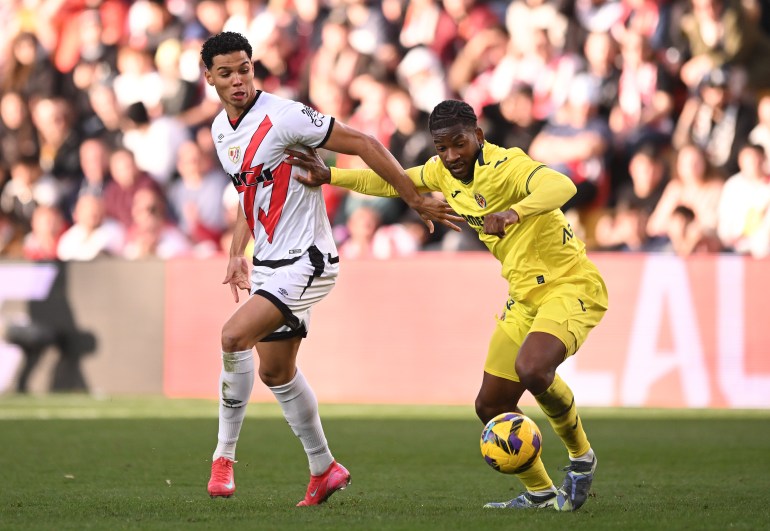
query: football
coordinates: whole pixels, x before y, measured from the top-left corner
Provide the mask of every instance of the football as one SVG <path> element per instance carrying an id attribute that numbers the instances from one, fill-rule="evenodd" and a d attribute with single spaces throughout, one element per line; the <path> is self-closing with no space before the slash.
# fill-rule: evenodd
<path id="1" fill-rule="evenodd" d="M 525 470 L 535 462 L 542 450 L 542 436 L 536 423 L 528 417 L 520 413 L 511 412 L 499 414 L 487 423 L 482 432 L 480 442 L 480 449 L 485 461 L 494 469 L 504 474 L 515 474 Z"/>

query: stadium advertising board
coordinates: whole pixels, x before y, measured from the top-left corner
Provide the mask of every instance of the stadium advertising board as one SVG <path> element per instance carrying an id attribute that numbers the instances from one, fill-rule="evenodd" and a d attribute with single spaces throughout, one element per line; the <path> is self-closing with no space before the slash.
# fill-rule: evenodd
<path id="1" fill-rule="evenodd" d="M 610 293 L 610 310 L 575 357 L 564 364 L 562 372 L 584 406 L 770 408 L 770 327 L 764 313 L 770 288 L 770 261 L 759 261 L 733 256 L 699 256 L 684 260 L 670 255 L 596 254 L 592 256 L 605 277 Z M 415 258 L 384 261 L 345 261 L 338 284 L 333 293 L 314 310 L 309 337 L 301 348 L 299 362 L 322 402 L 473 404 L 495 315 L 501 311 L 506 300 L 506 285 L 499 275 L 499 264 L 485 254 L 453 255 L 425 254 Z M 226 265 L 219 261 L 189 262 L 175 261 L 167 264 L 164 391 L 168 396 L 215 397 L 219 360 L 219 335 L 222 324 L 234 307 L 228 290 L 217 282 Z M 273 401 L 271 393 L 257 382 L 254 399 Z"/>

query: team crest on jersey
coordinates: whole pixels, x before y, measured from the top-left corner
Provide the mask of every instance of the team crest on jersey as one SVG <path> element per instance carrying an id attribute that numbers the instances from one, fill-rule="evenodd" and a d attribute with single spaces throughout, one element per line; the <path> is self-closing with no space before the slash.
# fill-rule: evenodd
<path id="1" fill-rule="evenodd" d="M 240 146 L 236 146 L 234 147 L 229 147 L 228 150 L 228 156 L 230 160 L 234 163 L 237 163 L 240 157 Z"/>
<path id="2" fill-rule="evenodd" d="M 486 200 L 480 193 L 476 193 L 475 192 L 474 197 L 477 203 L 481 208 L 485 208 L 487 204 Z"/>

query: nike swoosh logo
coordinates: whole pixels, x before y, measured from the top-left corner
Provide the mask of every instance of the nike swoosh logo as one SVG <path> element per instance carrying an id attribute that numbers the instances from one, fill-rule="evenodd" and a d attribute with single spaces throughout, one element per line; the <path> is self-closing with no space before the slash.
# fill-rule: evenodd
<path id="1" fill-rule="evenodd" d="M 231 481 L 224 486 L 226 489 L 230 489 L 234 488 L 234 483 L 235 482 Z"/>
<path id="2" fill-rule="evenodd" d="M 457 190 L 453 192 L 452 191 L 451 197 L 453 198 L 457 196 L 460 192 L 461 191 Z"/>
<path id="3" fill-rule="evenodd" d="M 310 495 L 311 497 L 315 497 L 318 491 L 319 487 L 318 486 L 315 490 L 310 493 Z"/>
<path id="4" fill-rule="evenodd" d="M 494 167 L 496 168 L 501 164 L 507 160 L 507 157 L 505 157 L 505 158 L 496 162 Z"/>

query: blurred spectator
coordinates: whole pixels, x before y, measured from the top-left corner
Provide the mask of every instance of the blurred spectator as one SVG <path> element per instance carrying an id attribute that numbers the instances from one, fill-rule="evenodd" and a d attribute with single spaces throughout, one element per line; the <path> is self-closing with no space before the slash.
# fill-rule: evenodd
<path id="1" fill-rule="evenodd" d="M 559 10 L 557 3 L 549 0 L 514 0 L 506 7 L 505 20 L 506 28 L 513 39 L 524 39 L 529 33 L 531 27 L 546 29 L 548 38 L 552 45 L 557 49 L 568 49 L 566 40 L 570 23 L 569 19 Z M 521 48 L 520 42 L 516 47 Z"/>
<path id="2" fill-rule="evenodd" d="M 553 113 L 565 103 L 572 82 L 581 65 L 582 61 L 574 54 L 555 48 L 548 38 L 547 30 L 540 28 L 530 28 L 526 38 L 518 42 L 511 38 L 507 55 L 499 63 L 490 79 L 489 89 L 492 101 L 500 101 L 515 83 L 523 83 L 533 87 L 534 103 L 533 113 L 536 118 L 545 120 L 551 117 Z"/>
<path id="3" fill-rule="evenodd" d="M 485 131 L 485 138 L 492 143 L 504 147 L 518 147 L 528 153 L 531 143 L 544 127 L 544 122 L 535 118 L 533 114 L 534 101 L 531 87 L 523 84 L 517 84 L 512 88 L 510 93 L 500 103 L 488 105 L 483 108 L 480 127 Z"/>
<path id="4" fill-rule="evenodd" d="M 173 39 L 168 39 L 159 44 L 155 56 L 155 63 L 161 78 L 162 89 L 160 103 L 163 115 L 180 116 L 195 105 L 199 97 L 197 84 L 182 78 L 180 68 L 180 60 L 182 53 L 182 46 L 180 41 Z"/>
<path id="5" fill-rule="evenodd" d="M 132 211 L 132 222 L 127 232 L 125 246 L 122 253 L 125 258 L 134 260 L 154 257 L 164 259 L 168 259 L 188 254 L 191 250 L 191 244 L 183 233 L 169 221 L 166 215 L 165 203 L 164 199 L 157 190 L 146 188 L 138 189 L 133 198 Z"/>
<path id="6" fill-rule="evenodd" d="M 718 224 L 718 235 L 724 247 L 742 254 L 752 253 L 753 249 L 766 248 L 770 242 L 770 233 L 762 230 L 763 219 L 770 215 L 770 176 L 766 169 L 766 155 L 763 148 L 757 145 L 747 145 L 741 149 L 739 156 L 740 172 L 727 179 L 723 188 L 719 205 Z"/>
<path id="7" fill-rule="evenodd" d="M 161 99 L 163 92 L 163 82 L 160 75 L 155 68 L 152 55 L 148 51 L 141 49 L 135 49 L 124 45 L 119 48 L 118 55 L 118 74 L 114 80 L 113 87 L 119 105 L 123 108 L 127 108 L 134 103 L 141 102 L 152 116 L 158 116 L 161 111 Z"/>
<path id="8" fill-rule="evenodd" d="M 224 205 L 222 199 L 225 187 L 230 185 L 227 176 L 214 168 L 211 159 L 205 157 L 197 143 L 189 140 L 181 146 L 178 153 L 177 170 L 179 178 L 171 183 L 168 192 L 169 203 L 173 214 L 179 223 L 179 227 L 193 243 L 199 246 L 207 246 L 212 252 L 218 250 L 220 239 L 225 229 Z"/>
<path id="9" fill-rule="evenodd" d="M 366 131 L 374 136 L 387 148 L 389 147 L 389 139 L 395 128 L 386 112 L 386 103 L 389 91 L 389 87 L 383 82 L 370 74 L 362 74 L 354 79 L 351 84 L 349 92 L 352 99 L 359 102 L 348 120 L 349 125 L 359 130 Z M 342 154 L 338 154 L 337 159 L 337 167 L 348 168 L 360 166 L 362 162 L 358 157 Z"/>
<path id="10" fill-rule="evenodd" d="M 86 109 L 88 100 L 87 95 L 90 87 L 98 83 L 110 83 L 117 74 L 117 45 L 105 43 L 102 38 L 104 30 L 98 10 L 90 9 L 82 12 L 80 16 L 80 36 L 79 56 L 77 62 L 72 69 L 70 77 L 73 93 L 68 95 L 78 110 Z"/>
<path id="11" fill-rule="evenodd" d="M 370 0 L 345 0 L 346 13 L 350 24 L 350 32 L 349 37 L 351 46 L 361 53 L 367 55 L 374 55 L 379 47 L 387 42 L 389 35 L 389 26 L 379 7 L 379 2 L 374 2 Z"/>
<path id="12" fill-rule="evenodd" d="M 24 233 L 18 225 L 11 217 L 11 216 L 0 208 L 0 258 L 17 259 L 23 257 L 23 243 Z"/>
<path id="13" fill-rule="evenodd" d="M 444 68 L 436 54 L 426 47 L 415 47 L 408 52 L 397 67 L 397 74 L 399 81 L 408 91 L 416 107 L 423 112 L 430 113 L 437 104 L 449 97 L 449 92 Z"/>
<path id="14" fill-rule="evenodd" d="M 123 113 L 113 89 L 110 85 L 100 83 L 93 86 L 88 90 L 89 112 L 82 118 L 80 126 L 85 138 L 99 137 L 105 141 L 110 148 L 117 148 L 122 146 L 123 132 L 121 128 L 123 121 Z"/>
<path id="15" fill-rule="evenodd" d="M 599 95 L 598 110 L 598 115 L 608 120 L 612 109 L 617 104 L 621 72 L 618 59 L 619 53 L 617 43 L 609 34 L 596 32 L 592 32 L 587 35 L 583 49 L 586 64 L 583 69 L 584 73 L 592 78 L 597 86 Z"/>
<path id="16" fill-rule="evenodd" d="M 58 259 L 58 244 L 60 239 L 67 227 L 64 217 L 58 208 L 42 205 L 35 208 L 31 221 L 31 232 L 27 233 L 23 241 L 23 255 L 25 259 L 36 261 L 52 261 Z"/>
<path id="17" fill-rule="evenodd" d="M 105 142 L 98 138 L 91 138 L 83 141 L 79 148 L 80 174 L 74 188 L 65 199 L 63 207 L 66 218 L 71 219 L 78 196 L 85 194 L 103 196 L 105 186 L 109 178 L 108 168 L 110 151 Z"/>
<path id="18" fill-rule="evenodd" d="M 580 209 L 602 205 L 608 192 L 607 159 L 610 147 L 610 132 L 606 122 L 597 116 L 598 89 L 591 78 L 582 74 L 572 82 L 567 103 L 533 140 L 529 153 L 532 158 L 542 162 L 570 177 L 577 187 L 577 193 L 562 208 L 565 212 L 572 208 Z"/>
<path id="19" fill-rule="evenodd" d="M 126 111 L 126 124 L 124 128 L 123 145 L 133 153 L 137 167 L 148 174 L 162 186 L 167 185 L 171 178 L 175 169 L 177 154 L 180 145 L 191 137 L 188 129 L 180 120 L 173 116 L 162 115 L 151 119 L 143 103 L 137 102 L 128 107 Z"/>
<path id="20" fill-rule="evenodd" d="M 574 7 L 574 11 L 576 19 L 582 28 L 588 32 L 598 32 L 607 33 L 624 18 L 624 7 L 620 0 L 575 0 Z"/>
<path id="21" fill-rule="evenodd" d="M 707 73 L 716 69 L 730 66 L 736 73 L 744 76 L 749 88 L 755 90 L 762 90 L 770 88 L 770 62 L 766 61 L 770 53 L 770 37 L 762 32 L 757 20 L 747 15 L 741 0 L 692 0 L 692 12 L 682 17 L 681 28 L 688 40 L 691 57 L 681 67 L 681 78 L 688 87 L 695 89 Z"/>
<path id="22" fill-rule="evenodd" d="M 354 78 L 364 72 L 368 61 L 367 57 L 354 48 L 349 42 L 350 26 L 344 11 L 338 8 L 332 11 L 329 16 L 324 22 L 321 31 L 320 46 L 310 54 L 307 78 L 303 80 L 303 91 L 307 93 L 311 102 L 316 105 L 324 99 L 324 93 L 328 90 L 330 85 L 335 85 L 341 89 L 346 91 Z"/>
<path id="23" fill-rule="evenodd" d="M 53 177 L 43 172 L 36 158 L 23 157 L 12 165 L 9 179 L 0 195 L 0 209 L 25 233 L 30 230 L 32 215 L 35 209 L 40 205 L 49 206 L 56 206 L 63 199 L 60 185 Z"/>
<path id="24" fill-rule="evenodd" d="M 73 215 L 74 224 L 64 232 L 59 241 L 57 250 L 58 258 L 64 261 L 87 261 L 106 256 L 121 256 L 125 238 L 125 231 L 121 224 L 115 220 L 105 216 L 105 201 L 100 197 L 85 194 L 79 197 Z"/>
<path id="25" fill-rule="evenodd" d="M 414 105 L 407 91 L 400 87 L 396 87 L 391 89 L 387 97 L 385 106 L 388 119 L 393 125 L 394 129 L 387 142 L 390 151 L 403 167 L 408 168 L 421 165 L 435 154 L 435 147 L 428 126 L 428 115 L 418 110 Z"/>
<path id="26" fill-rule="evenodd" d="M 136 164 L 132 152 L 126 149 L 118 149 L 111 154 L 109 160 L 109 172 L 112 179 L 104 186 L 104 205 L 106 215 L 120 222 L 127 228 L 132 222 L 132 213 L 133 197 L 138 190 L 145 188 L 160 189 L 158 184 L 150 177 L 139 169 Z"/>
<path id="27" fill-rule="evenodd" d="M 707 237 L 716 238 L 718 207 L 724 181 L 720 176 L 708 163 L 702 150 L 694 145 L 685 145 L 677 153 L 673 178 L 666 187 L 661 198 L 649 219 L 647 230 L 649 237 L 662 236 L 666 235 L 674 220 L 676 209 L 681 206 L 693 212 L 695 223 L 689 230 L 700 233 L 699 241 Z M 676 222 L 688 221 L 688 215 L 679 211 L 680 216 Z"/>
<path id="28" fill-rule="evenodd" d="M 7 92 L 0 96 L 0 182 L 2 182 L 2 173 L 7 172 L 10 166 L 21 158 L 39 158 L 39 142 L 37 132 L 30 118 L 27 105 L 18 92 Z"/>
<path id="29" fill-rule="evenodd" d="M 154 55 L 162 42 L 170 39 L 177 40 L 183 36 L 183 22 L 170 12 L 164 0 L 134 0 L 131 4 L 128 14 L 128 43 L 132 48 L 147 50 L 149 54 Z"/>
<path id="30" fill-rule="evenodd" d="M 483 106 L 497 101 L 493 96 L 489 86 L 490 80 L 494 73 L 495 69 L 505 56 L 509 41 L 509 36 L 502 27 L 492 27 L 479 32 L 470 39 L 466 46 L 461 49 L 449 68 L 448 75 L 448 84 L 452 91 L 458 94 L 475 109 L 478 114 Z"/>
<path id="31" fill-rule="evenodd" d="M 665 241 L 662 237 L 648 237 L 646 228 L 649 218 L 658 203 L 669 180 L 667 163 L 661 147 L 651 144 L 645 144 L 631 157 L 629 165 L 630 182 L 624 184 L 618 192 L 615 206 L 602 214 L 596 222 L 594 237 L 597 245 L 603 250 L 626 251 L 650 251 L 659 250 Z"/>
<path id="32" fill-rule="evenodd" d="M 72 189 L 80 168 L 78 149 L 81 139 L 75 126 L 75 118 L 73 108 L 66 99 L 56 98 L 39 100 L 31 107 L 31 117 L 37 131 L 40 148 L 40 164 L 44 171 L 48 173 L 60 182 L 65 192 Z"/>
<path id="33" fill-rule="evenodd" d="M 255 20 L 258 24 L 252 27 L 252 44 L 254 51 L 254 66 L 255 78 L 264 90 L 283 97 L 297 99 L 302 85 L 302 76 L 307 66 L 308 56 L 308 50 L 296 38 L 296 21 L 286 13 L 279 16 L 267 11 L 260 14 Z"/>
<path id="34" fill-rule="evenodd" d="M 709 229 L 703 227 L 693 210 L 683 205 L 678 205 L 672 213 L 666 231 L 670 244 L 670 248 L 679 256 L 687 256 L 694 254 L 709 252 L 717 252 L 721 250 L 718 240 Z"/>
<path id="35" fill-rule="evenodd" d="M 738 151 L 747 138 L 756 123 L 756 111 L 742 100 L 731 88 L 729 71 L 722 69 L 716 69 L 708 72 L 701 81 L 696 95 L 688 99 L 678 119 L 672 140 L 674 148 L 678 149 L 688 143 L 694 143 L 704 150 L 709 161 L 725 177 L 738 171 L 737 160 Z"/>
<path id="36" fill-rule="evenodd" d="M 756 111 L 757 117 L 757 125 L 749 132 L 748 141 L 754 144 L 762 146 L 766 155 L 770 153 L 770 94 L 766 94 L 759 98 Z"/>
<path id="37" fill-rule="evenodd" d="M 83 13 L 93 10 L 98 11 L 99 37 L 100 44 L 107 48 L 114 47 L 124 39 L 129 2 L 123 0 L 62 0 L 52 3 L 60 6 L 54 18 L 54 24 L 57 29 L 57 42 L 52 46 L 54 63 L 60 72 L 70 72 L 82 56 L 91 54 L 96 47 L 91 34 L 84 39 Z M 86 21 L 94 24 L 95 18 L 92 14 L 88 14 Z M 92 27 L 84 31 L 93 31 Z"/>
<path id="38" fill-rule="evenodd" d="M 51 98 L 58 94 L 61 88 L 61 74 L 54 68 L 36 37 L 33 33 L 21 32 L 13 39 L 11 50 L 12 54 L 4 66 L 4 70 L 0 79 L 0 92 L 14 91 L 18 93 L 29 103 L 38 98 Z"/>
<path id="39" fill-rule="evenodd" d="M 655 59 L 652 48 L 644 35 L 631 31 L 625 31 L 621 48 L 622 64 L 617 105 L 612 109 L 609 124 L 614 134 L 615 141 L 625 160 L 640 145 L 647 142 L 668 143 L 673 130 L 672 114 L 674 107 L 674 101 L 672 96 L 673 84 L 667 72 Z"/>
<path id="40" fill-rule="evenodd" d="M 347 222 L 347 226 L 349 237 L 339 246 L 339 254 L 344 259 L 358 259 L 365 258 L 386 259 L 399 256 L 406 256 L 419 250 L 420 243 L 413 233 L 401 224 L 381 225 L 379 213 L 374 209 L 366 206 L 361 206 L 352 212 Z"/>
<path id="41" fill-rule="evenodd" d="M 669 0 L 622 0 L 623 8 L 622 17 L 611 27 L 611 33 L 616 40 L 623 42 L 626 33 L 631 32 L 643 35 L 653 50 L 660 50 L 668 46 L 669 36 L 669 14 L 670 4 Z"/>

